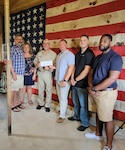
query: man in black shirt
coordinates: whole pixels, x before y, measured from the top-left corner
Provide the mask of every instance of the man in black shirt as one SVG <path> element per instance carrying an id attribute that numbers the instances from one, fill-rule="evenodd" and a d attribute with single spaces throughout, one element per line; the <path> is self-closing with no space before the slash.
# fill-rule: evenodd
<path id="1" fill-rule="evenodd" d="M 83 131 L 87 128 L 89 127 L 89 123 L 88 108 L 88 89 L 87 91 L 88 83 L 88 74 L 90 70 L 92 62 L 93 57 L 94 59 L 94 54 L 90 49 L 88 46 L 89 44 L 89 37 L 86 35 L 82 35 L 80 39 L 80 51 L 76 54 L 75 59 L 75 67 L 72 74 L 71 78 L 72 90 L 72 97 L 74 105 L 74 116 L 67 118 L 71 121 L 77 120 L 78 122 L 79 120 L 81 121 L 81 125 L 77 128 L 79 131 Z"/>

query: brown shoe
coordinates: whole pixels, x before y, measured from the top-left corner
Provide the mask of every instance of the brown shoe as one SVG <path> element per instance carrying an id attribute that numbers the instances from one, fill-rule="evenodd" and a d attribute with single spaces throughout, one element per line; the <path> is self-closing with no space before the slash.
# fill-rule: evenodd
<path id="1" fill-rule="evenodd" d="M 56 122 L 59 123 L 61 123 L 66 119 L 59 117 Z"/>

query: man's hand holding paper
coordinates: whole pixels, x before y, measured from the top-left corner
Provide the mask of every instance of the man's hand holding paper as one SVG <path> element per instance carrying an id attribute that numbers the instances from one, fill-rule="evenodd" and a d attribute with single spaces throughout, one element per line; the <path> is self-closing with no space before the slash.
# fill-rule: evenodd
<path id="1" fill-rule="evenodd" d="M 52 60 L 48 60 L 50 61 L 41 61 L 40 63 L 42 68 L 43 67 L 48 66 L 52 66 L 53 65 Z"/>

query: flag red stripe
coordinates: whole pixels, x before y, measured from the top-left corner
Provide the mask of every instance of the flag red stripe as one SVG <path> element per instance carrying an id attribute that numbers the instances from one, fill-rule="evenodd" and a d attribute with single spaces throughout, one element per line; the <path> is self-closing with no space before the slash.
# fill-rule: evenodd
<path id="1" fill-rule="evenodd" d="M 56 16 L 46 18 L 46 24 L 52 24 L 56 23 L 61 22 L 72 20 L 74 20 L 78 19 L 92 16 L 99 15 L 107 13 L 116 11 L 120 10 L 124 10 L 125 8 L 125 6 L 123 0 L 118 0 L 120 1 L 115 1 L 105 4 L 104 4 L 97 6 L 84 9 L 68 13 L 63 14 Z"/>
<path id="2" fill-rule="evenodd" d="M 123 23 L 119 23 L 110 25 L 98 26 L 99 27 L 84 28 L 75 30 L 65 31 L 58 32 L 46 33 L 46 37 L 51 40 L 55 39 L 66 38 L 77 38 L 81 36 L 82 33 L 83 35 L 83 33 L 88 35 L 89 36 L 94 36 L 101 35 L 107 33 L 112 34 L 125 33 L 125 22 L 121 22 Z"/>
<path id="3" fill-rule="evenodd" d="M 119 76 L 119 79 L 124 79 L 125 81 L 125 69 L 122 69 L 122 70 Z"/>
<path id="4" fill-rule="evenodd" d="M 117 99 L 121 101 L 124 101 L 125 103 L 125 91 L 118 91 L 118 95 Z"/>
<path id="5" fill-rule="evenodd" d="M 113 116 L 115 117 L 113 118 L 123 121 L 125 121 L 125 112 L 121 112 L 121 111 L 114 110 Z"/>
<path id="6" fill-rule="evenodd" d="M 78 0 L 55 0 L 54 2 L 52 1 L 48 1 L 46 6 L 48 10 L 48 8 L 51 8 L 56 7 L 62 5 L 66 3 L 68 3 L 73 2 Z"/>
<path id="7" fill-rule="evenodd" d="M 34 94 L 38 95 L 38 89 L 36 89 L 32 87 L 32 94 Z"/>

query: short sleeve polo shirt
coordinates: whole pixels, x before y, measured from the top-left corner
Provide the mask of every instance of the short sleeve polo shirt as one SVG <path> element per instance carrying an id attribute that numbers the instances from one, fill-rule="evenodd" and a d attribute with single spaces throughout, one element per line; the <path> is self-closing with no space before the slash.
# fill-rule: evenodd
<path id="1" fill-rule="evenodd" d="M 60 52 L 57 57 L 56 62 L 56 69 L 55 80 L 60 81 L 64 80 L 65 75 L 67 70 L 69 66 L 70 65 L 74 65 L 75 63 L 75 57 L 73 53 L 68 50 L 67 50 L 62 53 Z"/>
<path id="2" fill-rule="evenodd" d="M 94 61 L 93 70 L 93 84 L 94 86 L 100 83 L 104 80 L 109 76 L 109 72 L 114 70 L 115 71 L 120 71 L 122 70 L 122 66 L 123 62 L 121 56 L 114 51 L 112 50 L 109 51 L 109 52 L 105 54 L 101 54 L 96 57 Z M 110 88 L 115 88 L 117 87 L 117 83 L 115 81 L 111 86 L 110 84 Z"/>

